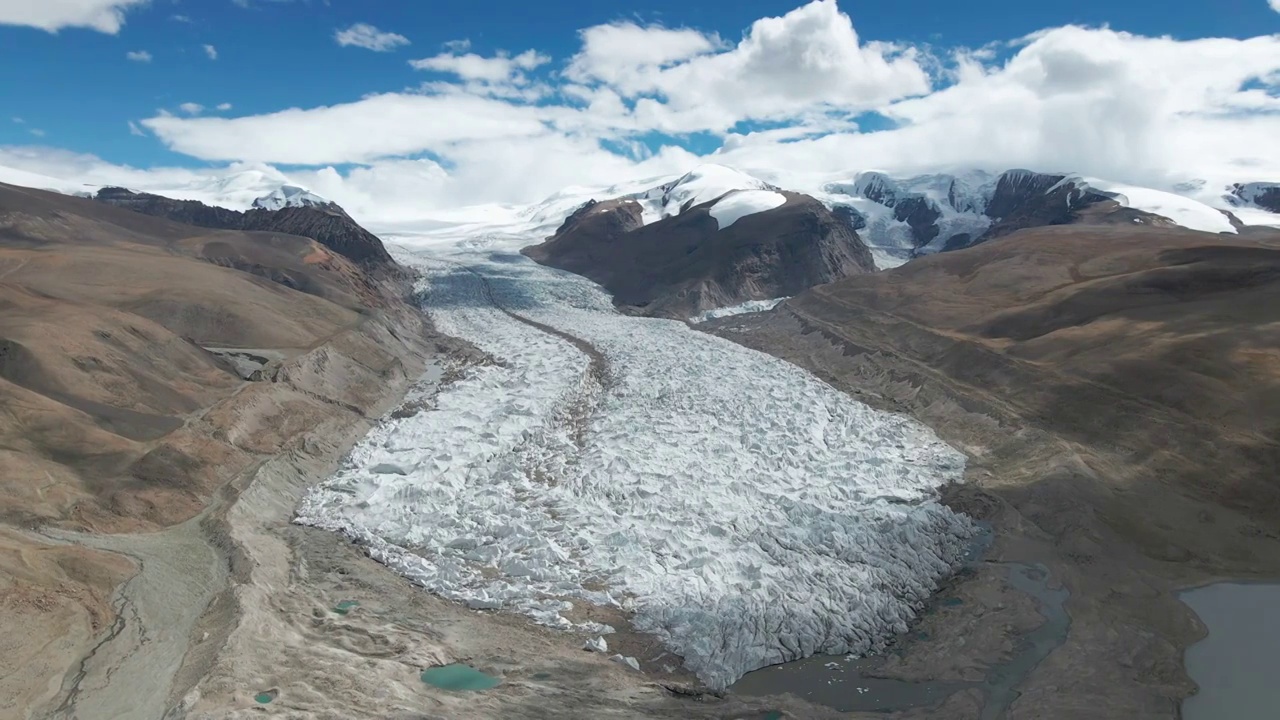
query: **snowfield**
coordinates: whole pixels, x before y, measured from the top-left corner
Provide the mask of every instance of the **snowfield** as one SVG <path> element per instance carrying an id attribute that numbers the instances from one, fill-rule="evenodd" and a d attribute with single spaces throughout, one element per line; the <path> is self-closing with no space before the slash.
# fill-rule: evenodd
<path id="1" fill-rule="evenodd" d="M 1121 205 L 1165 217 L 1186 228 L 1215 233 L 1238 233 L 1229 218 L 1217 209 L 1191 198 L 1169 192 L 1111 182 L 1094 178 L 1086 178 L 1082 181 L 1089 187 L 1114 196 Z"/>
<path id="2" fill-rule="evenodd" d="M 711 309 L 703 312 L 689 319 L 693 323 L 700 323 L 719 318 L 749 313 L 764 312 L 772 309 L 789 298 L 784 297 L 771 299 L 748 301 L 737 305 Z"/>
<path id="3" fill-rule="evenodd" d="M 720 230 L 726 229 L 745 216 L 774 209 L 786 203 L 786 198 L 781 193 L 765 190 L 743 190 L 734 192 L 719 200 L 709 208 L 709 212 L 717 222 Z"/>
<path id="4" fill-rule="evenodd" d="M 961 480 L 965 458 L 915 421 L 868 408 L 790 364 L 670 321 L 619 316 L 602 290 L 582 278 L 539 266 L 514 252 L 510 241 L 480 239 L 421 247 L 410 256 L 426 275 L 424 306 L 442 331 L 470 340 L 495 359 L 442 389 L 433 407 L 410 418 L 387 419 L 353 449 L 340 470 L 303 500 L 297 521 L 347 534 L 367 547 L 371 555 L 435 593 L 476 607 L 522 613 L 546 625 L 575 629 L 564 613 L 582 601 L 631 611 L 634 628 L 655 634 L 709 686 L 723 688 L 750 670 L 818 653 L 864 653 L 906 626 L 941 578 L 957 567 L 974 525 L 937 502 L 937 487 Z M 602 626 L 576 626 L 584 632 L 608 632 Z"/>
<path id="5" fill-rule="evenodd" d="M 324 198 L 298 186 L 285 184 L 268 194 L 254 200 L 250 207 L 271 210 L 279 210 L 286 207 L 326 206 L 330 203 Z"/>

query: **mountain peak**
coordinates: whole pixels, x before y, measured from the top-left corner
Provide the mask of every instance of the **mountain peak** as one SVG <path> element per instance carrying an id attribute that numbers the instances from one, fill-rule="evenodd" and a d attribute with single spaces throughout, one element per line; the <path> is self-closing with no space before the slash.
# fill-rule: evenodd
<path id="1" fill-rule="evenodd" d="M 284 184 L 268 194 L 255 199 L 252 204 L 253 208 L 272 210 L 277 210 L 287 207 L 328 207 L 333 204 L 324 198 L 301 187 L 294 185 Z"/>

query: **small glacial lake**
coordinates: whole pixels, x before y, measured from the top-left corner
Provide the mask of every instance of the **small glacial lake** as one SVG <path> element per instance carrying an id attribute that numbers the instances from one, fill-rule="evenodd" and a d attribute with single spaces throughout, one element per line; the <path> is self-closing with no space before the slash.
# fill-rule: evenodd
<path id="1" fill-rule="evenodd" d="M 1189 675 L 1199 686 L 1199 692 L 1184 701 L 1182 709 L 1184 720 L 1270 720 L 1280 713 L 1280 607 L 1280 584 L 1240 583 L 1224 582 L 1184 592 L 1179 598 L 1194 610 L 1208 629 L 1208 636 L 1188 649 L 1185 662 Z"/>

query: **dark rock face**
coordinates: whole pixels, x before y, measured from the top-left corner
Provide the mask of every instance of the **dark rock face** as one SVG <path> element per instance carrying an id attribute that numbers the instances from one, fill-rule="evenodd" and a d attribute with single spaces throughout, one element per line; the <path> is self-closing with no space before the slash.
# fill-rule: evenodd
<path id="1" fill-rule="evenodd" d="M 681 214 L 642 226 L 640 205 L 627 199 L 588 204 L 573 214 L 553 237 L 522 252 L 540 263 L 583 275 L 609 289 L 617 305 L 648 315 L 685 318 L 700 311 L 746 301 L 794 295 L 816 285 L 875 269 L 869 251 L 846 220 L 839 218 L 813 197 L 784 191 L 785 205 L 743 217 L 723 230 L 709 211 L 714 202 L 692 207 Z"/>
<path id="2" fill-rule="evenodd" d="M 1079 221 L 1083 209 L 1102 203 L 1109 203 L 1119 208 L 1112 198 L 1091 189 L 1082 188 L 1065 176 L 1039 173 L 1022 170 L 1011 170 L 1002 174 L 997 182 L 995 190 L 984 212 L 992 219 L 992 226 L 971 244 L 983 242 L 1026 228 L 1067 224 Z M 946 249 L 953 249 L 954 239 Z"/>
<path id="3" fill-rule="evenodd" d="M 847 224 L 849 228 L 855 231 L 866 228 L 867 222 L 866 217 L 852 207 L 845 205 L 836 205 L 832 210 L 833 215 Z"/>
<path id="4" fill-rule="evenodd" d="M 178 200 L 147 193 L 137 193 L 121 187 L 110 187 L 99 190 L 94 199 L 106 203 L 151 216 L 162 217 L 186 224 L 217 229 L 238 229 L 243 213 L 190 200 Z"/>
<path id="5" fill-rule="evenodd" d="M 898 202 L 894 208 L 895 212 L 895 218 L 899 221 L 907 223 L 910 228 L 917 247 L 926 245 L 938 236 L 940 229 L 936 223 L 941 216 L 942 212 L 924 197 L 910 197 Z"/>
<path id="6" fill-rule="evenodd" d="M 1232 187 L 1232 195 L 1246 202 L 1250 201 L 1259 208 L 1275 213 L 1280 213 L 1280 183 L 1259 183 L 1241 184 L 1237 183 Z"/>
<path id="7" fill-rule="evenodd" d="M 310 238 L 355 262 L 368 266 L 392 266 L 394 262 L 379 239 L 359 225 L 335 204 L 324 206 L 290 207 L 274 210 L 257 208 L 244 212 L 206 205 L 197 201 L 173 199 L 147 193 L 137 193 L 123 188 L 114 187 L 100 189 L 94 200 L 151 216 L 162 217 L 191 225 L 213 229 L 274 232 Z"/>

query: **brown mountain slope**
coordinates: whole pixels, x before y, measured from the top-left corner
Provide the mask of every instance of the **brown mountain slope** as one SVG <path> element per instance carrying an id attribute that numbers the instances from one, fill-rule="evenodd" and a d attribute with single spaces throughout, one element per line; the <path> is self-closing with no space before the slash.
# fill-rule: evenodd
<path id="1" fill-rule="evenodd" d="M 1179 700 L 1194 690 L 1181 665 L 1182 651 L 1204 632 L 1174 594 L 1178 588 L 1224 577 L 1280 575 L 1280 260 L 1280 234 L 1244 237 L 1152 228 L 1059 226 L 1026 230 L 965 250 L 920 258 L 898 269 L 817 287 L 765 315 L 717 321 L 711 328 L 727 337 L 794 361 L 871 404 L 913 414 L 969 455 L 969 487 L 956 494 L 955 505 L 992 521 L 997 537 L 993 558 L 1042 563 L 1070 590 L 1071 626 L 1065 641 L 1025 680 L 1009 717 L 1177 718 Z M 910 663 L 890 664 L 892 676 L 937 677 L 995 659 L 974 654 L 986 639 L 977 619 L 1001 607 L 958 589 L 974 605 L 961 622 L 929 626 L 928 640 L 907 640 Z M 1003 581 L 997 566 L 983 566 L 972 586 Z M 996 642 L 1021 643 L 1007 628 L 994 636 Z"/>
<path id="2" fill-rule="evenodd" d="M 140 214 L 163 218 L 194 226 L 224 230 L 276 232 L 310 238 L 339 254 L 372 270 L 383 270 L 396 267 L 381 240 L 359 225 L 338 206 L 332 203 L 324 206 L 286 207 L 276 210 L 254 208 L 244 212 L 208 205 L 192 200 L 177 200 L 147 193 L 139 193 L 117 187 L 100 189 L 94 199 L 105 204 L 130 210 Z"/>
<path id="3" fill-rule="evenodd" d="M 648 315 L 684 318 L 704 310 L 756 299 L 769 299 L 796 294 L 814 285 L 874 269 L 870 254 L 855 232 L 812 197 L 786 192 L 787 202 L 778 208 L 745 216 L 727 228 L 720 229 L 706 203 L 649 225 L 641 225 L 639 204 L 627 199 L 590 204 L 573 214 L 551 239 L 522 251 L 537 262 L 586 276 L 611 291 L 618 306 Z"/>
<path id="4" fill-rule="evenodd" d="M 215 504 L 229 484 L 279 452 L 325 450 L 307 435 L 319 426 L 340 432 L 383 404 L 413 377 L 430 340 L 421 314 L 402 299 L 407 290 L 398 272 L 374 274 L 311 239 L 274 232 L 210 231 L 75 197 L 0 184 L 0 504 L 0 717 L 44 716 L 77 689 L 73 668 L 117 618 L 108 600 L 115 585 L 133 573 L 132 561 L 81 546 L 52 543 L 57 531 L 122 532 L 155 530 L 188 520 Z"/>
<path id="5" fill-rule="evenodd" d="M 9 423 L 0 423 L 6 451 L 24 456 L 23 464 L 72 481 L 58 493 L 66 502 L 41 501 L 39 511 L 20 502 L 4 503 L 5 514 L 59 520 L 76 513 L 117 517 L 119 494 L 137 490 L 140 475 L 133 464 L 149 450 L 148 444 L 183 428 L 192 418 L 244 384 L 224 350 L 228 348 L 265 349 L 268 355 L 289 358 L 317 347 L 338 333 L 358 326 L 371 311 L 396 306 L 398 297 L 348 260 L 306 238 L 269 233 L 215 232 L 149 217 L 88 200 L 0 185 L 0 392 L 11 400 Z M 28 477 L 9 475 L 0 484 L 0 491 L 13 498 L 31 490 Z M 144 514 L 163 524 L 180 518 L 158 508 Z M 171 490 L 189 494 L 182 478 L 173 477 Z"/>

